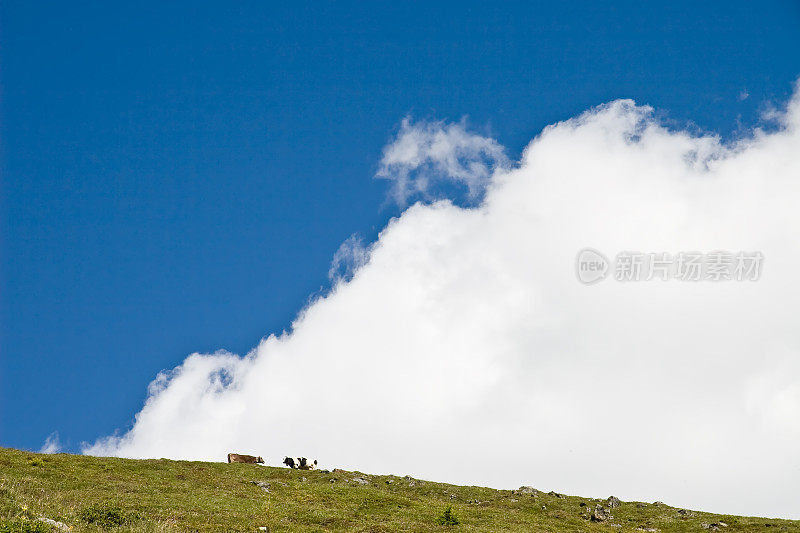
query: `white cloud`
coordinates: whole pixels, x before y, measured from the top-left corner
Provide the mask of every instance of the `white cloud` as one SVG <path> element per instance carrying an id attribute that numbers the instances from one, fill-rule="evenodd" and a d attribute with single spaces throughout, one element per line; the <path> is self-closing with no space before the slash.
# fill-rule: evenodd
<path id="1" fill-rule="evenodd" d="M 39 451 L 39 453 L 50 454 L 59 453 L 62 449 L 62 445 L 61 445 L 58 432 L 53 432 L 46 438 L 45 442 Z"/>
<path id="2" fill-rule="evenodd" d="M 410 200 L 419 199 L 429 200 L 441 198 L 444 191 L 437 190 L 439 186 L 456 183 L 466 187 L 467 197 L 472 202 L 479 200 L 494 170 L 509 167 L 509 161 L 502 146 L 493 139 L 475 134 L 467 131 L 463 120 L 459 123 L 429 122 L 425 121 L 414 123 L 407 118 L 402 121 L 400 130 L 395 140 L 384 148 L 382 160 L 375 178 L 392 180 L 391 194 L 399 206 L 406 206 Z"/>
<path id="3" fill-rule="evenodd" d="M 365 246 L 362 238 L 355 233 L 342 243 L 339 248 L 335 253 L 329 270 L 328 277 L 334 284 L 343 281 L 349 281 L 357 270 L 364 266 L 369 261 L 369 251 Z"/>
<path id="4" fill-rule="evenodd" d="M 322 465 L 508 488 L 524 484 L 576 494 L 647 500 L 719 512 L 800 518 L 797 443 L 800 439 L 800 335 L 795 314 L 800 300 L 800 209 L 800 97 L 796 96 L 781 116 L 782 126 L 727 147 L 714 137 L 699 137 L 659 126 L 649 109 L 619 100 L 545 129 L 527 148 L 515 168 L 472 171 L 458 156 L 469 145 L 498 159 L 502 151 L 494 142 L 468 133 L 462 125 L 405 123 L 383 157 L 382 172 L 393 175 L 401 198 L 426 189 L 408 175 L 426 161 L 432 171 L 487 188 L 480 205 L 467 210 L 445 201 L 413 205 L 383 230 L 354 275 L 308 306 L 295 321 L 292 332 L 267 338 L 245 358 L 225 353 L 190 356 L 181 366 L 157 379 L 132 429 L 122 436 L 102 439 L 84 451 L 91 454 L 221 460 L 231 451 L 259 454 L 276 466 L 285 454 L 317 457 Z M 575 280 L 574 255 L 588 245 L 612 256 L 618 251 L 759 250 L 766 256 L 762 279 L 750 283 L 604 282 L 588 287 Z"/>

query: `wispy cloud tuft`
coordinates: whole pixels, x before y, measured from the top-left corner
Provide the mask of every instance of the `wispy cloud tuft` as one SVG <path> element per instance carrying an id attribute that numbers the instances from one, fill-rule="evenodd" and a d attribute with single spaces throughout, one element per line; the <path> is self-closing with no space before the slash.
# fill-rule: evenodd
<path id="1" fill-rule="evenodd" d="M 61 445 L 58 432 L 53 432 L 46 438 L 45 442 L 39 451 L 39 453 L 50 454 L 59 453 L 62 449 L 62 445 Z"/>
<path id="2" fill-rule="evenodd" d="M 376 178 L 392 181 L 391 194 L 398 205 L 405 206 L 413 199 L 431 200 L 447 195 L 448 185 L 458 184 L 466 188 L 467 199 L 472 202 L 479 201 L 493 172 L 500 168 L 508 168 L 510 163 L 503 147 L 493 139 L 468 131 L 464 120 L 458 123 L 434 122 L 413 122 L 407 117 L 402 123 L 396 138 L 384 148 L 382 160 Z"/>
<path id="3" fill-rule="evenodd" d="M 328 277 L 334 284 L 344 281 L 350 281 L 357 270 L 367 264 L 369 257 L 369 250 L 365 245 L 361 236 L 354 234 L 342 243 L 339 248 L 335 253 L 329 270 Z"/>

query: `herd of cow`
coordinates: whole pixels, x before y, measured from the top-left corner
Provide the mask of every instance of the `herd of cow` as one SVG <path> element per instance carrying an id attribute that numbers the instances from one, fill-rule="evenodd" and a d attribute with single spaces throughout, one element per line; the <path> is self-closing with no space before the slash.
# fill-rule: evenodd
<path id="1" fill-rule="evenodd" d="M 313 470 L 317 464 L 317 460 L 310 461 L 304 457 L 293 458 L 291 457 L 284 457 L 283 464 L 290 468 L 304 470 Z M 256 456 L 232 453 L 229 453 L 227 457 L 229 463 L 265 464 L 261 456 Z"/>

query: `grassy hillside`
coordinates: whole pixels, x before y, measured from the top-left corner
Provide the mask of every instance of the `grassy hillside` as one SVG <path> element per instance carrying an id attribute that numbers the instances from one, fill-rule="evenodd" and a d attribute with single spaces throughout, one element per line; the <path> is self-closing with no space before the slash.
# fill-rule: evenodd
<path id="1" fill-rule="evenodd" d="M 271 532 L 294 531 L 532 531 L 554 532 L 591 531 L 728 531 L 800 531 L 800 522 L 715 515 L 676 509 L 660 503 L 623 502 L 611 509 L 607 500 L 558 495 L 529 489 L 516 491 L 457 486 L 394 476 L 379 476 L 338 470 L 309 472 L 252 465 L 162 460 L 134 460 L 87 457 L 63 454 L 45 455 L 0 448 L 0 532 L 23 531 L 54 531 L 70 526 L 72 531 L 259 531 L 259 526 Z M 599 505 L 612 515 L 601 521 L 592 521 L 590 515 Z M 450 521 L 459 524 L 441 525 L 450 506 Z M 60 522 L 52 527 L 39 518 Z"/>

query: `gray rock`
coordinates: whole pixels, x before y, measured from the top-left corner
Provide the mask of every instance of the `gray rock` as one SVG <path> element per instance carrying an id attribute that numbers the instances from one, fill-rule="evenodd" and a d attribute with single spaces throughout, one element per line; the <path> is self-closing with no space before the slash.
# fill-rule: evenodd
<path id="1" fill-rule="evenodd" d="M 368 480 L 361 477 L 355 477 L 350 480 L 358 484 L 363 485 L 368 485 L 369 483 L 369 481 Z"/>
<path id="2" fill-rule="evenodd" d="M 257 486 L 266 492 L 269 492 L 270 484 L 264 481 L 252 481 L 251 483 Z"/>
<path id="3" fill-rule="evenodd" d="M 540 492 L 538 490 L 530 486 L 521 486 L 516 492 L 519 494 L 529 494 L 533 496 L 537 496 Z"/>
<path id="4" fill-rule="evenodd" d="M 408 487 L 413 487 L 417 485 L 424 485 L 425 481 L 415 479 L 408 475 L 407 475 L 402 478 L 410 483 L 408 483 Z"/>
<path id="5" fill-rule="evenodd" d="M 606 504 L 609 508 L 613 509 L 619 507 L 622 503 L 619 499 L 612 495 L 606 500 Z"/>
<path id="6" fill-rule="evenodd" d="M 605 521 L 611 518 L 610 511 L 598 504 L 592 512 L 590 518 L 592 521 L 599 522 Z"/>
<path id="7" fill-rule="evenodd" d="M 67 524 L 48 518 L 40 517 L 39 520 L 48 524 L 61 531 L 69 531 L 72 529 Z"/>

